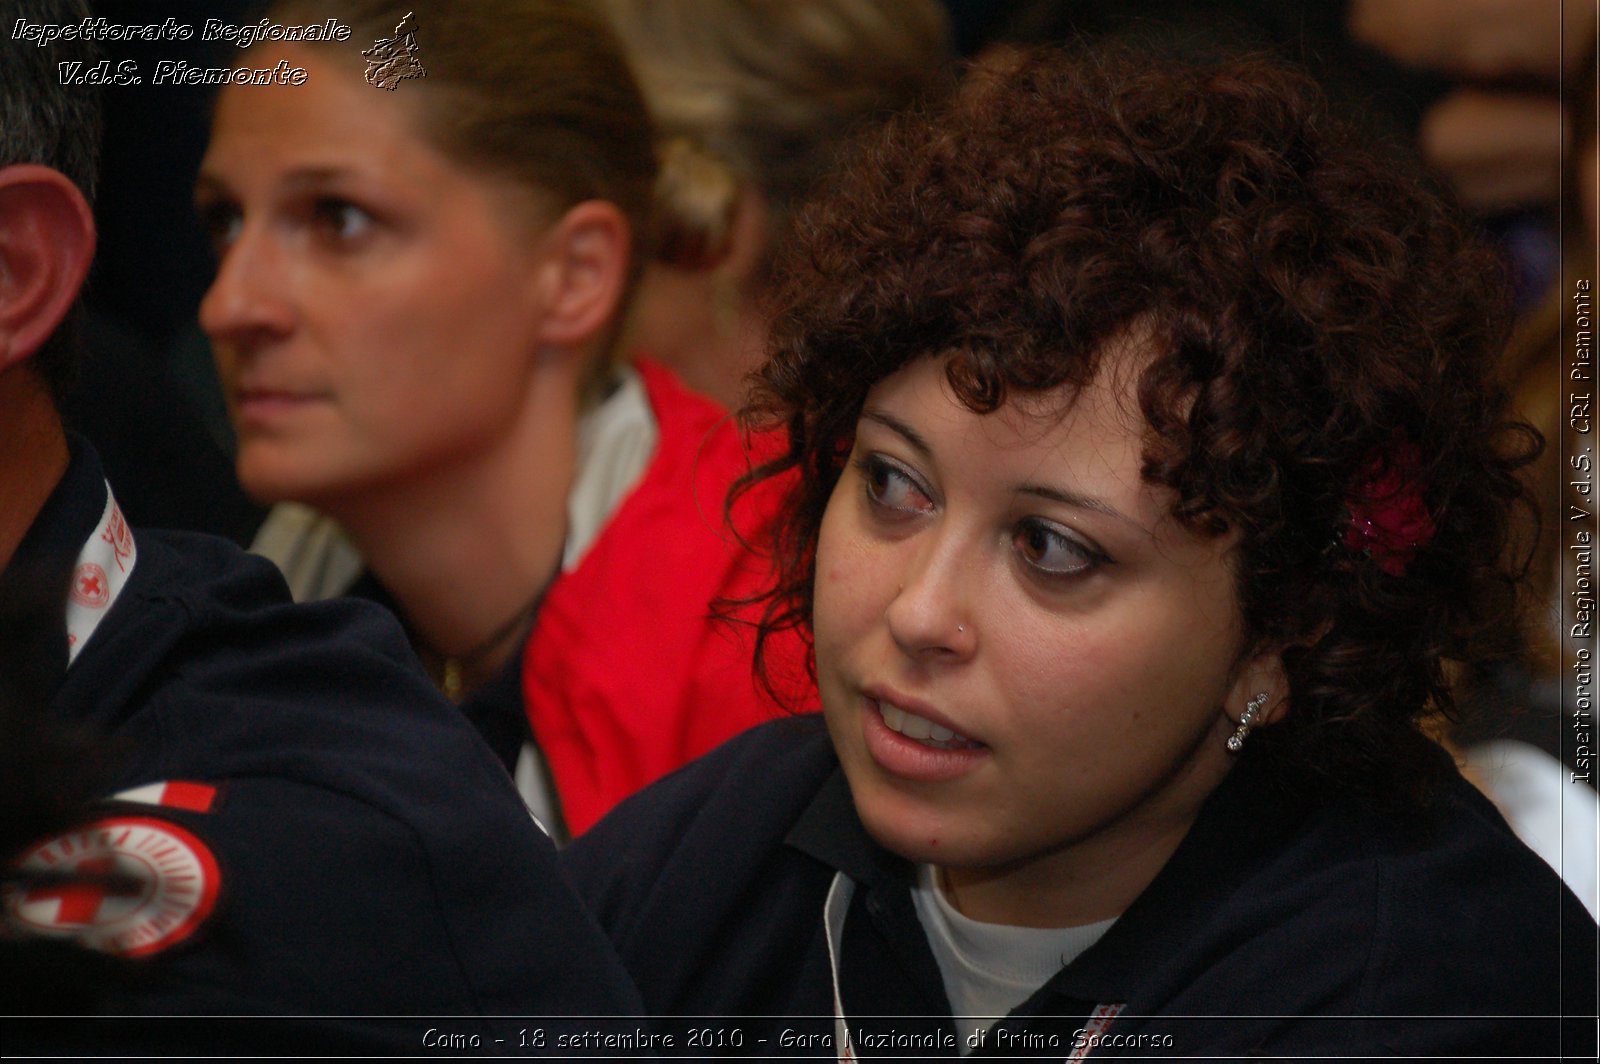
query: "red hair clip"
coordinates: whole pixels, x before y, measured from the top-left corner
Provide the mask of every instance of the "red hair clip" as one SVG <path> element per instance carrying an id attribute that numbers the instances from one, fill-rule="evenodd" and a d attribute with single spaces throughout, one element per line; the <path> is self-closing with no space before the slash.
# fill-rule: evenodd
<path id="1" fill-rule="evenodd" d="M 1421 454 L 1417 447 L 1401 433 L 1395 433 L 1387 455 L 1376 456 L 1369 464 L 1360 484 L 1345 501 L 1349 516 L 1343 539 L 1348 548 L 1365 553 L 1386 573 L 1402 577 L 1416 554 L 1433 540 L 1436 529 L 1420 489 L 1418 471 L 1421 465 Z"/>

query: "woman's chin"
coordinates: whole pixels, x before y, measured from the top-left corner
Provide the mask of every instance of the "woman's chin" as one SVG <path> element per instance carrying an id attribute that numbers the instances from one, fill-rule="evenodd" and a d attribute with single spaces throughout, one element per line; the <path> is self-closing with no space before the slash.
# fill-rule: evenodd
<path id="1" fill-rule="evenodd" d="M 236 469 L 239 482 L 244 491 L 256 502 L 268 506 L 288 502 L 302 503 L 322 509 L 349 489 L 348 478 L 338 476 L 332 470 L 297 461 L 291 461 L 273 448 L 245 446 L 240 452 Z"/>
<path id="2" fill-rule="evenodd" d="M 960 818 L 947 815 L 906 795 L 892 792 L 888 793 L 863 793 L 856 796 L 857 813 L 869 835 L 883 848 L 909 861 L 928 864 L 965 866 L 987 864 L 982 838 L 973 836 L 973 825 L 960 823 Z"/>

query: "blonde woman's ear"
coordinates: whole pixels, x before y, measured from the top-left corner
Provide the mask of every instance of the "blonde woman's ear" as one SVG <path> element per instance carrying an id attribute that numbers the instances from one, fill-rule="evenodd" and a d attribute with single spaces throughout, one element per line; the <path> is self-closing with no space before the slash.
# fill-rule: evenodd
<path id="1" fill-rule="evenodd" d="M 538 275 L 544 309 L 539 338 L 544 345 L 570 349 L 583 347 L 603 333 L 618 315 L 629 275 L 633 243 L 631 230 L 619 207 L 599 200 L 580 203 L 566 211 L 544 238 L 546 260 Z"/>

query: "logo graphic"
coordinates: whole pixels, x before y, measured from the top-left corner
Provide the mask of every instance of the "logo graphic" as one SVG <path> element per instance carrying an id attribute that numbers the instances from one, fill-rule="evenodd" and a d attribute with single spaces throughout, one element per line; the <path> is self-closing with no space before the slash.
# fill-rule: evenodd
<path id="1" fill-rule="evenodd" d="M 33 882 L 6 886 L 3 900 L 6 919 L 13 927 L 48 936 L 71 938 L 86 947 L 131 958 L 156 954 L 188 938 L 211 914 L 221 885 L 218 867 L 211 850 L 196 836 L 174 823 L 142 815 L 107 817 L 38 844 L 23 853 L 12 868 Z"/>
<path id="2" fill-rule="evenodd" d="M 78 566 L 73 578 L 70 593 L 72 601 L 86 608 L 97 609 L 106 606 L 110 599 L 110 585 L 105 570 L 99 565 L 92 563 L 85 563 Z"/>
<path id="3" fill-rule="evenodd" d="M 369 84 L 393 91 L 402 79 L 426 77 L 426 72 L 415 55 L 418 49 L 413 13 L 408 12 L 396 27 L 394 37 L 378 39 L 372 47 L 363 50 L 362 54 L 367 60 L 365 78 Z"/>
<path id="4" fill-rule="evenodd" d="M 119 570 L 126 572 L 134 553 L 134 545 L 132 533 L 119 507 L 114 502 L 107 527 L 100 537 L 112 547 Z"/>
<path id="5" fill-rule="evenodd" d="M 1126 1007 L 1125 1003 L 1098 1004 L 1089 1017 L 1082 1031 L 1082 1038 L 1075 1038 L 1073 1051 L 1066 1059 L 1070 1062 L 1084 1059 L 1100 1040 L 1116 1018 Z"/>

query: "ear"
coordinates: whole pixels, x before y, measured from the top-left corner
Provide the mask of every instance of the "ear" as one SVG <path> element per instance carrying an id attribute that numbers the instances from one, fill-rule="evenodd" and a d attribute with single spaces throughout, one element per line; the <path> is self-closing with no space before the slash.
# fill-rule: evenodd
<path id="1" fill-rule="evenodd" d="M 734 205 L 729 234 L 729 250 L 725 259 L 717 265 L 717 270 L 733 278 L 742 293 L 750 281 L 768 261 L 770 248 L 771 211 L 767 198 L 751 182 L 741 182 Z"/>
<path id="2" fill-rule="evenodd" d="M 92 262 L 95 244 L 95 227 L 91 210 L 79 189 L 62 173 L 42 165 L 23 164 L 0 168 L 0 372 L 29 357 L 52 335 L 74 303 Z"/>
<path id="3" fill-rule="evenodd" d="M 545 310 L 539 336 L 545 345 L 571 349 L 586 346 L 611 324 L 619 309 L 629 272 L 632 243 L 630 226 L 618 207 L 606 201 L 585 201 L 569 209 L 544 237 L 548 264 L 541 272 Z"/>
<path id="4" fill-rule="evenodd" d="M 1252 722 L 1252 727 L 1260 727 L 1280 721 L 1290 710 L 1290 692 L 1281 654 L 1278 649 L 1268 649 L 1243 662 L 1236 675 L 1223 712 L 1236 725 L 1250 700 L 1263 693 L 1268 697 Z"/>

